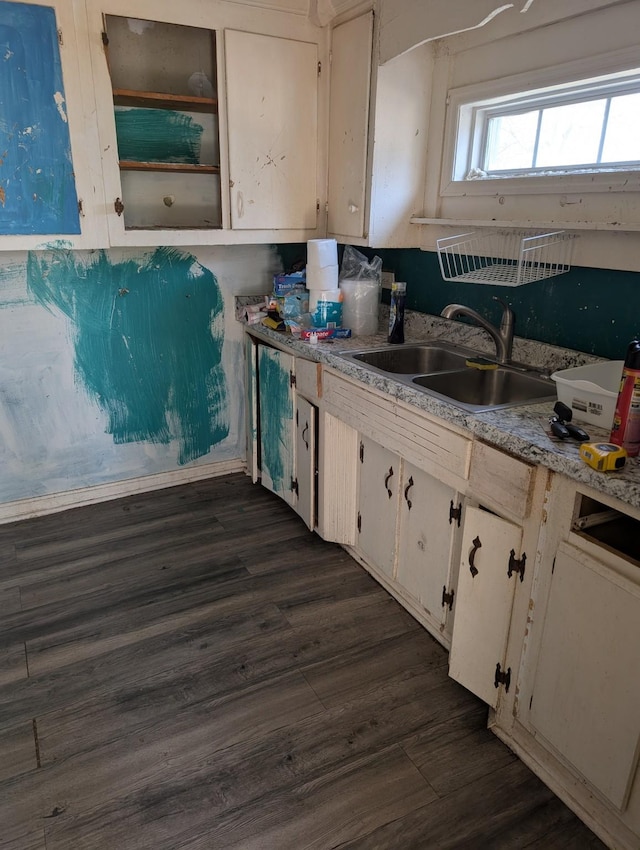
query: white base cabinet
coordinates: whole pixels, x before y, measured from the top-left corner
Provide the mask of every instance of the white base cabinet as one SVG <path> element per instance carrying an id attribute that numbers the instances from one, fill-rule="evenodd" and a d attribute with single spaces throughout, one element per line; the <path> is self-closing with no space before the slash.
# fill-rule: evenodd
<path id="1" fill-rule="evenodd" d="M 521 542 L 523 528 L 480 508 L 467 506 L 462 542 L 462 555 L 457 587 L 457 604 L 460 615 L 454 629 L 449 660 L 449 675 L 494 708 L 497 704 L 500 684 L 510 685 L 511 668 L 505 668 L 505 657 L 514 593 L 519 573 L 514 570 L 515 563 L 522 564 Z"/>
<path id="2" fill-rule="evenodd" d="M 512 712 L 499 709 L 494 719 L 496 731 L 609 846 L 629 850 L 640 848 L 640 572 L 640 512 L 556 474 L 552 482 L 528 611 L 519 615 L 519 629 L 527 628 L 522 660 L 517 679 L 519 697 Z M 518 633 L 518 627 L 512 627 L 512 641 Z"/>
<path id="3" fill-rule="evenodd" d="M 400 488 L 400 457 L 377 443 L 361 435 L 359 450 L 360 469 L 357 525 L 358 529 L 358 538 L 357 547 L 365 558 L 388 577 L 393 580 L 396 548 L 396 531 L 398 512 L 398 496 Z"/>
<path id="4" fill-rule="evenodd" d="M 261 343 L 247 334 L 245 346 L 247 388 L 246 409 L 247 457 L 248 471 L 254 482 L 260 481 L 262 485 L 279 496 L 297 512 L 311 530 L 315 529 L 317 496 L 317 406 L 297 393 L 296 358 L 286 352 Z"/>
<path id="5" fill-rule="evenodd" d="M 297 512 L 312 531 L 316 525 L 316 478 L 317 472 L 316 449 L 317 417 L 318 412 L 316 406 L 306 399 L 296 395 L 295 408 L 296 437 L 295 444 L 295 452 L 296 472 L 294 480 L 294 491 L 296 499 L 295 508 Z"/>
<path id="6" fill-rule="evenodd" d="M 414 465 L 404 461 L 399 513 L 399 531 L 397 557 L 396 580 L 400 588 L 424 611 L 424 615 L 433 626 L 450 641 L 457 593 L 456 585 L 457 571 L 452 570 L 457 561 L 457 552 L 464 509 L 462 496 L 453 488 Z"/>

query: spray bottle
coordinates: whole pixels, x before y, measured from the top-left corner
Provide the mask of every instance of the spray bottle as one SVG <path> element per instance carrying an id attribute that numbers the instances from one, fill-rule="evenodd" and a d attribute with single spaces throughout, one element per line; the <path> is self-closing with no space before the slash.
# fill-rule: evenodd
<path id="1" fill-rule="evenodd" d="M 610 438 L 610 442 L 626 449 L 628 455 L 632 457 L 640 454 L 640 340 L 636 339 L 629 344 L 624 363 L 619 391 L 614 416 L 613 426 Z"/>

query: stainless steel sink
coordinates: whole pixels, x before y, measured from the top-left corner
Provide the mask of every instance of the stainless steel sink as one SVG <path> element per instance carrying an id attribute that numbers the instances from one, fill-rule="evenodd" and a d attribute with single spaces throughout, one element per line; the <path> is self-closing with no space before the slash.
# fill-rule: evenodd
<path id="1" fill-rule="evenodd" d="M 555 385 L 548 379 L 503 367 L 497 369 L 483 370 L 468 368 L 463 371 L 414 376 L 412 382 L 418 386 L 477 411 L 537 402 L 541 402 L 555 398 Z"/>
<path id="2" fill-rule="evenodd" d="M 365 352 L 353 353 L 353 359 L 382 371 L 397 374 L 427 374 L 463 368 L 468 355 L 457 353 L 437 345 L 412 345 Z"/>
<path id="3" fill-rule="evenodd" d="M 430 342 L 421 344 L 411 344 L 360 351 L 342 351 L 342 356 L 378 373 L 391 376 L 398 381 L 470 412 L 480 412 L 521 405 L 556 400 L 555 384 L 541 373 L 520 364 L 506 365 L 498 364 L 481 353 L 465 347 L 445 342 Z M 488 363 L 493 362 L 496 368 L 480 369 L 464 365 L 468 359 L 481 357 Z"/>

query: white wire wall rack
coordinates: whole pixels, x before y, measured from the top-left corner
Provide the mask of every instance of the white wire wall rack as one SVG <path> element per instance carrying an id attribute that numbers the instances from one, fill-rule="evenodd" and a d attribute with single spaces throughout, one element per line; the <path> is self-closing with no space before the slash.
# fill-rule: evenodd
<path id="1" fill-rule="evenodd" d="M 465 282 L 509 286 L 517 286 L 556 276 L 568 272 L 571 267 L 571 257 L 575 234 L 562 230 L 550 232 L 536 232 L 507 229 L 493 229 L 482 231 L 473 231 L 437 240 L 438 258 L 443 279 L 447 281 Z"/>

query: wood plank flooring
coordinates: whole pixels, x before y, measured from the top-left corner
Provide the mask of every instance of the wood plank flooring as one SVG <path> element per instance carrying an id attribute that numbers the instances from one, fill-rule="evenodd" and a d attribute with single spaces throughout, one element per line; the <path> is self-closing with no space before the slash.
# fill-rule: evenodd
<path id="1" fill-rule="evenodd" d="M 486 727 L 486 707 L 448 677 L 446 652 L 343 550 L 312 535 L 287 506 L 243 475 L 233 475 L 0 527 L 0 847 L 12 850 L 277 850 L 480 848 L 585 849 L 604 846 Z"/>

